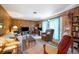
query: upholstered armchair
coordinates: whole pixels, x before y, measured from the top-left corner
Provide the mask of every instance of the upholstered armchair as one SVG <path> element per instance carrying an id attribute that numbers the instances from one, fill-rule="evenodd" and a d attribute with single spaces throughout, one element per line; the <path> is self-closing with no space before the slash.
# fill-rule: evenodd
<path id="1" fill-rule="evenodd" d="M 67 52 L 70 46 L 72 46 L 73 40 L 71 36 L 66 35 L 65 34 L 58 45 L 58 54 L 67 54 Z"/>
<path id="2" fill-rule="evenodd" d="M 53 38 L 54 29 L 47 29 L 45 33 L 42 33 L 42 40 L 47 41 L 51 41 Z"/>
<path id="3" fill-rule="evenodd" d="M 58 42 L 57 51 L 58 49 L 57 54 L 67 54 L 69 47 L 72 46 L 73 40 L 71 36 L 66 35 L 65 34 L 59 43 Z M 47 50 L 46 49 L 46 45 L 44 43 L 43 47 L 44 49 L 44 54 L 48 54 Z M 53 51 L 53 50 L 52 49 L 52 51 Z"/>

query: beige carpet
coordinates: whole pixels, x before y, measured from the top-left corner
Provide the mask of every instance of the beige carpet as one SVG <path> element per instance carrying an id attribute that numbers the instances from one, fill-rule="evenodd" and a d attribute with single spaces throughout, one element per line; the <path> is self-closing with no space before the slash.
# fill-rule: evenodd
<path id="1" fill-rule="evenodd" d="M 51 44 L 49 45 L 53 44 L 50 42 L 46 42 L 40 39 L 37 39 L 36 42 L 35 46 L 33 46 L 29 48 L 22 52 L 25 54 L 28 54 L 28 51 L 31 51 L 31 55 L 32 53 L 41 54 L 42 53 L 43 55 L 43 45 L 46 44 Z M 34 51 L 33 52 L 33 50 L 34 50 Z M 29 54 L 30 54 L 30 53 L 29 52 Z"/>

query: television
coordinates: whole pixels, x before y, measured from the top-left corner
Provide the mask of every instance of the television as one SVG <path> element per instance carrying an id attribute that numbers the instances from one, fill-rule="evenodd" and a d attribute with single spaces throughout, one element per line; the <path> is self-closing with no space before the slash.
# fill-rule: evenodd
<path id="1" fill-rule="evenodd" d="M 38 30 L 42 31 L 42 28 L 38 28 Z"/>
<path id="2" fill-rule="evenodd" d="M 29 31 L 29 27 L 21 27 L 21 31 Z"/>

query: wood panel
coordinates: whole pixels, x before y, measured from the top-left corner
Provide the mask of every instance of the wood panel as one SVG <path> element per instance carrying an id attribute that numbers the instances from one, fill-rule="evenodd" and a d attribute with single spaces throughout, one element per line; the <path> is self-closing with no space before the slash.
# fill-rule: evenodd
<path id="1" fill-rule="evenodd" d="M 4 27 L 2 32 L 4 33 L 2 34 L 7 34 L 9 31 L 9 27 L 11 23 L 11 21 L 10 17 L 3 7 L 0 5 L 0 13 L 3 19 L 3 21 Z"/>
<path id="2" fill-rule="evenodd" d="M 74 16 L 79 16 L 79 7 L 78 7 L 74 9 Z"/>
<path id="3" fill-rule="evenodd" d="M 14 26 L 15 25 L 19 27 L 27 27 L 36 26 L 36 24 L 39 24 L 40 26 L 41 22 L 37 21 L 24 20 L 20 19 L 12 19 L 12 24 L 10 25 Z"/>

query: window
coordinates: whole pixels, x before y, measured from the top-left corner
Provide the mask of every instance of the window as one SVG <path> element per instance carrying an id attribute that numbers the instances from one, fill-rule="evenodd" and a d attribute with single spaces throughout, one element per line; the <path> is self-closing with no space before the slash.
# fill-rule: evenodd
<path id="1" fill-rule="evenodd" d="M 42 23 L 42 32 L 45 32 L 48 27 L 48 20 L 44 21 Z"/>
<path id="2" fill-rule="evenodd" d="M 54 29 L 54 34 L 53 38 L 56 40 L 59 40 L 60 38 L 60 17 L 55 17 L 57 18 L 54 18 L 50 20 L 49 21 L 49 28 Z"/>
<path id="3" fill-rule="evenodd" d="M 54 33 L 53 38 L 56 40 L 60 40 L 60 17 L 55 17 L 57 18 L 50 19 L 42 22 L 42 31 L 45 32 L 47 31 L 45 30 L 49 28 L 50 29 L 54 29 Z"/>

